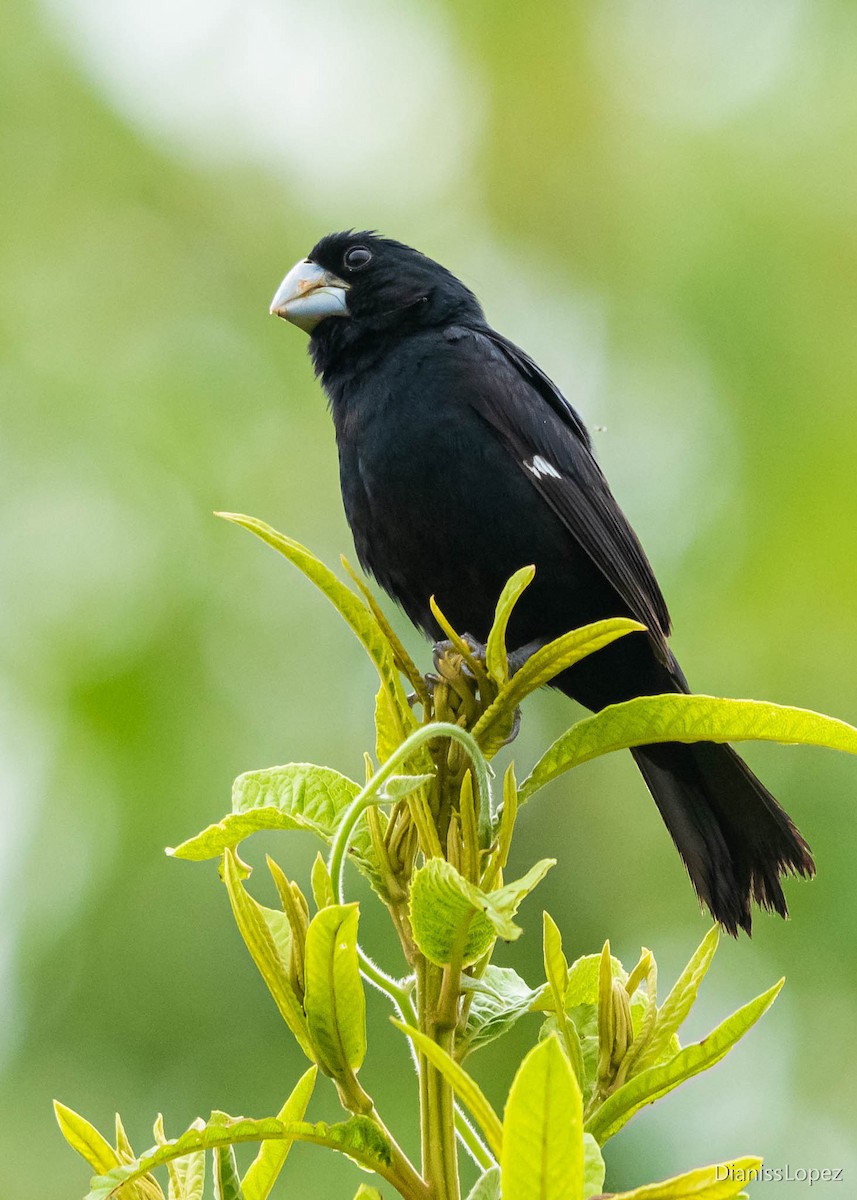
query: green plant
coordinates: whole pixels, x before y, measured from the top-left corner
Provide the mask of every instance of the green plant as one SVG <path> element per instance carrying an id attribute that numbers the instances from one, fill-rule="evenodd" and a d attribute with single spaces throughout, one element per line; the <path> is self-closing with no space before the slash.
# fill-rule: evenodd
<path id="1" fill-rule="evenodd" d="M 648 949 L 629 972 L 608 950 L 567 963 L 559 930 L 546 912 L 543 927 L 545 984 L 533 989 L 514 970 L 491 964 L 494 942 L 518 938 L 517 908 L 555 863 L 544 858 L 513 883 L 503 879 L 518 810 L 546 783 L 579 763 L 611 750 L 654 741 L 765 739 L 823 745 L 857 754 L 857 728 L 813 712 L 763 703 L 679 695 L 644 697 L 580 720 L 550 747 L 519 786 L 511 764 L 502 779 L 502 802 L 494 797 L 489 759 L 514 735 L 522 699 L 577 660 L 641 626 L 630 620 L 611 619 L 568 633 L 536 653 L 510 677 L 504 634 L 513 605 L 534 576 L 532 567 L 516 572 L 499 599 L 483 663 L 434 606 L 449 641 L 435 651 L 436 674 L 424 678 L 407 654 L 369 592 L 345 564 L 359 591 L 353 592 L 305 548 L 251 517 L 229 516 L 289 558 L 331 601 L 368 651 L 381 679 L 375 703 L 377 767 L 367 754 L 363 786 L 328 768 L 301 763 L 249 772 L 235 780 L 230 814 L 168 853 L 190 860 L 218 859 L 237 926 L 284 1020 L 311 1064 L 276 1116 L 251 1121 L 216 1112 L 169 1140 L 158 1118 L 153 1149 L 135 1156 L 118 1117 L 114 1146 L 73 1110 L 55 1105 L 63 1135 L 96 1171 L 86 1200 L 157 1200 L 165 1195 L 151 1171 L 166 1165 L 170 1200 L 201 1200 L 205 1187 L 205 1151 L 213 1151 L 213 1193 L 217 1200 L 266 1200 L 296 1140 L 342 1152 L 410 1200 L 459 1200 L 459 1143 L 480 1169 L 469 1200 L 587 1200 L 604 1186 L 602 1147 L 638 1110 L 719 1061 L 775 1000 L 782 980 L 737 1011 L 697 1044 L 682 1047 L 677 1036 L 715 952 L 719 931 L 711 929 L 664 1001 L 658 1005 L 656 964 Z M 422 1157 L 419 1166 L 409 1160 L 359 1080 L 366 1049 L 364 979 L 387 995 L 415 1064 L 419 1087 Z M 310 829 L 331 847 L 326 862 L 319 853 L 311 874 L 312 907 L 299 886 L 268 857 L 281 908 L 264 908 L 244 887 L 250 872 L 236 852 L 241 840 L 262 829 Z M 467 1056 L 503 1035 L 528 1012 L 542 1015 L 540 1035 L 515 1074 L 502 1121 L 464 1066 Z M 368 957 L 358 942 L 359 905 L 347 902 L 346 862 L 364 874 L 390 915 L 408 969 L 403 978 L 390 976 Z M 759 1158 L 739 1158 L 624 1194 L 625 1200 L 694 1197 L 729 1200 L 762 1164 Z M 334 1125 L 305 1120 L 319 1070 L 333 1081 L 348 1118 Z M 233 1148 L 242 1142 L 260 1142 L 258 1156 L 240 1176 Z M 381 1193 L 363 1183 L 356 1196 L 371 1200 Z"/>

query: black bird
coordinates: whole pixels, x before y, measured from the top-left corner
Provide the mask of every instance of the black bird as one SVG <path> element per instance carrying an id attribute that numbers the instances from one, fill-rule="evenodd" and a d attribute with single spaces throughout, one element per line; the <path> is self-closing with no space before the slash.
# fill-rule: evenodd
<path id="1" fill-rule="evenodd" d="M 687 682 L 667 643 L 671 620 L 648 559 L 597 465 L 586 428 L 577 413 L 533 359 L 490 327 L 474 294 L 448 270 L 410 247 L 367 231 L 326 235 L 283 279 L 270 311 L 310 333 L 309 350 L 330 402 L 337 439 L 343 500 L 360 562 L 432 640 L 443 636 L 428 607 L 432 594 L 455 627 L 485 641 L 497 597 L 510 575 L 524 564 L 536 564 L 535 579 L 513 610 L 508 644 L 531 649 L 575 627 L 607 617 L 632 617 L 649 631 L 623 637 L 557 677 L 555 686 L 593 710 L 641 695 L 689 691 Z M 751 929 L 750 899 L 786 917 L 787 907 L 779 876 L 788 871 L 811 877 L 815 867 L 808 847 L 782 808 L 736 753 L 727 745 L 666 743 L 631 751 L 701 899 L 729 933 Z"/>

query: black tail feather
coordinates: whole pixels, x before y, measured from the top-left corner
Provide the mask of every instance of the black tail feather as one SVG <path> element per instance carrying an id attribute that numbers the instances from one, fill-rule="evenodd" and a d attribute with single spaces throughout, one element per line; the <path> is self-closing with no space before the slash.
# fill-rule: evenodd
<path id="1" fill-rule="evenodd" d="M 808 846 L 783 809 L 730 746 L 703 742 L 691 744 L 667 743 L 637 747 L 632 752 L 699 895 L 717 921 L 734 937 L 740 928 L 751 933 L 751 900 L 785 918 L 789 913 L 779 876 L 791 873 L 811 878 L 816 869 Z"/>

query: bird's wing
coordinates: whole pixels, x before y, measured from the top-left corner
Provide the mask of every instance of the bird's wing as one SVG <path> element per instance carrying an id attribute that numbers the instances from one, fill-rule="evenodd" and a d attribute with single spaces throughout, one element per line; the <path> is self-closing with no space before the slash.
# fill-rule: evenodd
<path id="1" fill-rule="evenodd" d="M 666 603 L 639 540 L 619 507 L 593 455 L 587 431 L 577 413 L 541 369 L 524 352 L 493 331 L 470 331 L 480 344 L 483 371 L 473 362 L 478 378 L 471 378 L 468 393 L 475 408 L 499 437 L 533 485 L 626 604 L 631 614 L 646 626 L 663 659 L 672 659 L 665 643 L 671 626 Z"/>

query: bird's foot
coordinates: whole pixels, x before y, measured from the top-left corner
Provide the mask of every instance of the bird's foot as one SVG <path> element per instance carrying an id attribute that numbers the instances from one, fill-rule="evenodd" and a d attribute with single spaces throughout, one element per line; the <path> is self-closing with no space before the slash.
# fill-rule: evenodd
<path id="1" fill-rule="evenodd" d="M 547 644 L 547 639 L 536 639 L 517 649 L 508 653 L 507 656 L 510 676 L 513 676 L 523 667 L 533 654 Z"/>
<path id="2" fill-rule="evenodd" d="M 522 719 L 521 706 L 517 706 L 514 711 L 512 727 L 509 733 L 500 745 L 504 746 L 508 745 L 515 741 L 520 731 Z"/>
<path id="3" fill-rule="evenodd" d="M 460 653 L 457 644 L 448 638 L 435 643 L 433 647 L 433 660 L 436 668 L 440 669 L 441 660 L 445 659 L 448 655 Z M 486 655 L 486 648 L 468 633 L 463 633 L 460 640 L 465 644 L 472 658 L 484 663 Z M 461 668 L 464 674 L 470 678 L 475 678 L 465 659 Z"/>

